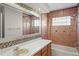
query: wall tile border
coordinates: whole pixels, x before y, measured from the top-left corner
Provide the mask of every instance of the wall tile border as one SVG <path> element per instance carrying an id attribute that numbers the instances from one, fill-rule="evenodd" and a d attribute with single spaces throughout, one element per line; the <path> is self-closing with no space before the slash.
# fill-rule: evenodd
<path id="1" fill-rule="evenodd" d="M 0 43 L 0 49 L 6 48 L 11 46 L 15 46 L 14 45 L 22 43 L 30 40 L 35 39 L 39 37 L 41 37 L 41 35 L 35 35 L 37 36 L 28 37 L 20 39 L 18 39 L 7 42 Z"/>

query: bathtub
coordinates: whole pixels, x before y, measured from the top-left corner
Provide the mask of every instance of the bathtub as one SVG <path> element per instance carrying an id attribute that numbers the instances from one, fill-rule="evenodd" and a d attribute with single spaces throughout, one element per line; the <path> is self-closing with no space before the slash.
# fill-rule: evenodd
<path id="1" fill-rule="evenodd" d="M 54 44 L 51 45 L 52 49 L 52 56 L 78 56 L 78 53 L 76 48 L 66 46 Z"/>

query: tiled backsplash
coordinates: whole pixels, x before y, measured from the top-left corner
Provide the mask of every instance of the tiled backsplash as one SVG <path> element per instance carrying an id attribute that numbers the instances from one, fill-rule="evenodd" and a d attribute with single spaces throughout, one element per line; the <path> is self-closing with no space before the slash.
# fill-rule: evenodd
<path id="1" fill-rule="evenodd" d="M 6 42 L 2 43 L 0 43 L 0 49 L 6 48 L 14 45 L 28 41 L 39 37 L 42 35 L 35 35 L 37 36 L 28 37 L 20 39 L 18 39 Z"/>

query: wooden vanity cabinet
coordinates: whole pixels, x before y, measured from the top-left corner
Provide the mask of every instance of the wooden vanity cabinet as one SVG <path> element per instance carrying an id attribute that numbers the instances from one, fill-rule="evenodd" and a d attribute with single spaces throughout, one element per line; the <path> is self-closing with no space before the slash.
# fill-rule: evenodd
<path id="1" fill-rule="evenodd" d="M 38 52 L 33 56 L 51 56 L 51 44 L 49 44 L 43 48 Z"/>

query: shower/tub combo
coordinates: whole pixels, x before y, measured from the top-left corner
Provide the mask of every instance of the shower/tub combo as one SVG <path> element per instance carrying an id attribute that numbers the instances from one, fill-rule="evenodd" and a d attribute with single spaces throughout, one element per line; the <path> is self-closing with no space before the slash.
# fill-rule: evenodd
<path id="1" fill-rule="evenodd" d="M 52 44 L 52 52 L 53 54 L 51 55 L 56 56 L 78 56 L 78 54 L 77 49 L 72 47 L 60 45 L 56 44 Z"/>

